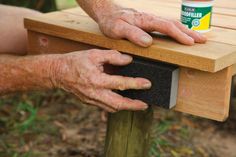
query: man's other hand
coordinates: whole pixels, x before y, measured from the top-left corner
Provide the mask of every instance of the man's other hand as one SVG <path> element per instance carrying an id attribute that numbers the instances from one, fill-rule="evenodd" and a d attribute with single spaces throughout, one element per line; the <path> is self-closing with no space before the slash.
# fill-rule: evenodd
<path id="1" fill-rule="evenodd" d="M 65 90 L 76 95 L 80 100 L 88 104 L 98 106 L 110 112 L 115 112 L 121 110 L 145 110 L 148 106 L 144 102 L 123 97 L 112 91 L 113 90 L 140 89 L 147 89 L 151 87 L 151 83 L 149 80 L 142 78 L 133 78 L 120 76 L 110 75 L 104 73 L 104 64 L 110 64 L 120 66 L 126 65 L 132 62 L 132 57 L 122 54 L 117 51 L 113 50 L 100 50 L 94 49 L 91 50 L 76 52 L 60 55 L 60 57 L 54 61 L 51 67 L 52 81 L 55 87 L 64 89 Z"/>
<path id="2" fill-rule="evenodd" d="M 101 14 L 102 10 L 101 10 L 97 21 L 99 25 L 102 32 L 109 37 L 116 39 L 120 39 L 125 38 L 142 47 L 147 47 L 151 45 L 153 41 L 152 37 L 146 32 L 152 32 L 156 31 L 169 36 L 175 39 L 180 43 L 187 45 L 192 45 L 195 43 L 205 43 L 207 39 L 204 36 L 197 32 L 189 29 L 179 22 L 180 21 L 166 19 L 150 14 L 139 12 L 133 9 L 126 9 L 118 7 L 118 8 L 112 10 L 108 12 L 102 13 Z"/>

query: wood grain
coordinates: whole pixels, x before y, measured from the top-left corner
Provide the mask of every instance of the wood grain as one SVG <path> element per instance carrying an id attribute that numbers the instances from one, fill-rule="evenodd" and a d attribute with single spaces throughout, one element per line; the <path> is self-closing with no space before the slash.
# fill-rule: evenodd
<path id="1" fill-rule="evenodd" d="M 163 2 L 157 1 L 136 0 L 136 1 L 120 0 L 115 1 L 122 6 L 126 7 L 130 7 L 147 12 L 153 13 L 157 15 L 167 17 L 176 19 L 180 19 L 181 5 L 181 3 L 179 3 L 179 7 L 162 6 Z M 225 28 L 232 29 L 236 30 L 236 21 L 235 16 L 231 16 L 223 14 L 213 14 L 212 21 L 212 25 L 215 26 Z M 235 13 L 235 11 L 231 11 L 234 13 Z"/>
<path id="2" fill-rule="evenodd" d="M 233 70 L 232 74 L 233 76 L 236 75 L 236 64 L 234 65 L 233 66 Z"/>
<path id="3" fill-rule="evenodd" d="M 228 9 L 236 9 L 236 5 L 235 0 L 214 0 L 214 6 L 216 7 Z M 183 1 L 181 0 L 165 0 L 165 2 L 177 3 L 181 3 Z M 148 1 L 159 2 L 163 0 L 161 0 L 150 0 Z"/>
<path id="4" fill-rule="evenodd" d="M 236 30 L 229 29 L 217 27 L 212 26 L 211 31 L 204 34 L 207 36 L 207 37 L 209 41 L 211 41 L 228 44 L 235 45 L 236 45 L 236 39 L 235 41 L 236 35 Z M 80 17 L 77 18 L 80 18 L 81 14 L 83 16 L 89 17 L 88 16 L 81 8 L 71 8 L 73 9 L 64 10 L 61 12 L 69 13 L 75 15 Z M 166 13 L 162 13 L 161 15 L 161 12 L 156 13 L 155 10 L 151 9 L 145 9 L 149 12 L 159 16 L 163 16 L 163 17 L 167 16 Z M 144 6 L 140 5 L 143 3 L 140 3 L 135 5 L 137 10 L 138 9 L 138 7 L 140 11 L 141 10 L 140 8 Z M 170 16 L 170 18 L 174 18 L 176 17 Z M 139 7 L 136 6 L 139 5 Z M 177 14 L 172 14 L 175 15 Z M 176 18 L 178 18 L 177 16 Z M 235 11 L 236 13 L 236 10 Z M 236 17 L 235 18 L 236 20 Z"/>
<path id="5" fill-rule="evenodd" d="M 153 1 L 147 1 L 150 5 L 151 3 L 154 4 L 156 7 L 156 5 L 161 6 L 165 8 L 168 7 L 177 8 L 179 9 L 181 5 L 181 2 L 183 1 L 175 1 L 173 2 L 160 0 L 157 0 Z M 213 13 L 216 14 L 226 15 L 231 16 L 236 16 L 236 10 L 233 8 L 225 8 L 215 4 L 213 9 Z M 121 2 L 120 2 L 116 0 L 116 3 L 123 3 Z M 139 3 L 139 1 L 135 1 L 138 3 Z"/>
<path id="6" fill-rule="evenodd" d="M 205 72 L 182 68 L 180 74 L 180 78 L 178 96 L 177 105 L 175 110 L 196 115 L 200 115 L 204 117 L 211 117 L 211 119 L 217 119 L 221 116 L 221 120 L 225 120 L 228 117 L 231 86 L 232 76 L 232 68 L 227 68 L 219 72 L 212 74 Z"/>
<path id="7" fill-rule="evenodd" d="M 95 47 L 97 46 L 82 43 L 66 39 L 56 37 L 47 35 L 42 33 L 32 32 L 34 31 L 28 31 L 28 52 L 30 55 L 47 54 L 61 54 L 61 53 L 77 51 L 82 50 L 86 50 L 99 47 Z M 42 43 L 43 41 L 47 41 L 47 43 Z"/>
<path id="8" fill-rule="evenodd" d="M 35 31 L 80 42 L 90 44 L 92 43 L 93 45 L 110 49 L 115 49 L 124 52 L 144 57 L 158 60 L 204 71 L 215 72 L 223 69 L 231 65 L 236 63 L 236 46 L 228 44 L 210 41 L 206 44 L 196 44 L 193 46 L 187 46 L 179 44 L 167 37 L 159 36 L 154 39 L 154 43 L 151 47 L 147 48 L 142 48 L 133 44 L 126 40 L 116 40 L 105 37 L 100 31 L 97 25 L 94 21 L 89 18 L 85 16 L 78 16 L 70 14 L 60 12 L 56 12 L 37 17 L 33 17 L 25 19 L 25 25 L 27 29 Z"/>
<path id="9" fill-rule="evenodd" d="M 180 73 L 178 95 L 177 105 L 175 110 L 182 112 L 191 114 L 206 118 L 213 119 L 219 121 L 225 120 L 228 115 L 229 107 L 229 103 L 231 78 L 231 71 L 229 67 L 219 72 L 215 73 L 202 72 L 202 71 L 181 67 Z M 54 53 L 65 53 L 80 50 L 92 48 L 99 48 L 94 46 L 81 43 L 70 40 L 52 36 L 44 34 L 31 31 L 28 31 L 29 44 L 28 45 L 28 50 L 31 54 Z M 44 45 L 40 44 L 40 40 L 42 37 L 48 41 L 49 45 Z"/>
<path id="10" fill-rule="evenodd" d="M 153 117 L 153 112 L 151 108 L 146 111 L 142 112 L 136 112 L 122 111 L 115 114 L 109 114 L 107 132 L 105 148 L 105 157 L 144 157 L 148 156 L 148 152 L 150 144 L 149 140 L 151 132 L 151 129 Z"/>

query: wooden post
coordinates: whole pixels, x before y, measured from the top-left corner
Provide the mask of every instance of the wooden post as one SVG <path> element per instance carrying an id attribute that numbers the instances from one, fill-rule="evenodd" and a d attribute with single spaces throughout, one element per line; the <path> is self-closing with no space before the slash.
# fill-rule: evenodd
<path id="1" fill-rule="evenodd" d="M 149 138 L 150 136 L 151 129 L 153 117 L 153 110 L 151 106 L 150 108 L 145 111 L 139 111 L 135 112 L 129 111 L 121 111 L 117 113 L 113 114 L 109 114 L 108 120 L 107 133 L 105 147 L 105 157 L 144 157 L 148 156 L 148 152 L 150 144 Z"/>

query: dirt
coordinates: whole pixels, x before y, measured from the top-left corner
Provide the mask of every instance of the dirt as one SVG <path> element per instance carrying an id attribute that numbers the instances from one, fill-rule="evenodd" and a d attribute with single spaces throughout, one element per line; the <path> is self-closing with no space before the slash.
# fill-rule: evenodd
<path id="1" fill-rule="evenodd" d="M 40 156 L 49 157 L 101 157 L 103 153 L 104 143 L 106 131 L 106 115 L 98 108 L 85 105 L 80 102 L 73 96 L 60 91 L 53 92 L 45 92 L 34 94 L 25 94 L 2 97 L 0 105 L 0 157 L 36 157 Z M 157 144 L 152 147 L 157 153 L 164 157 L 236 157 L 236 105 L 235 100 L 231 106 L 231 113 L 229 119 L 224 123 L 219 123 L 204 119 L 194 117 L 175 112 L 160 109 L 156 109 L 155 114 L 155 122 L 154 127 L 157 127 L 154 140 Z M 16 109 L 20 102 L 26 102 L 33 105 L 37 110 L 37 117 L 23 133 L 22 128 L 18 128 L 19 124 L 24 124 L 29 116 L 27 111 Z M 153 157 L 159 157 L 157 155 Z"/>

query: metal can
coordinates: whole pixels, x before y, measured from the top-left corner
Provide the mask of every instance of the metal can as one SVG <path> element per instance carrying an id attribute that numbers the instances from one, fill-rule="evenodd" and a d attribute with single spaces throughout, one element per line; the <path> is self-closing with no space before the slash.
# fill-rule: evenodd
<path id="1" fill-rule="evenodd" d="M 184 25 L 190 29 L 203 33 L 209 31 L 211 27 L 212 12 L 213 4 L 213 0 L 183 0 L 182 2 L 181 17 L 181 21 Z"/>

